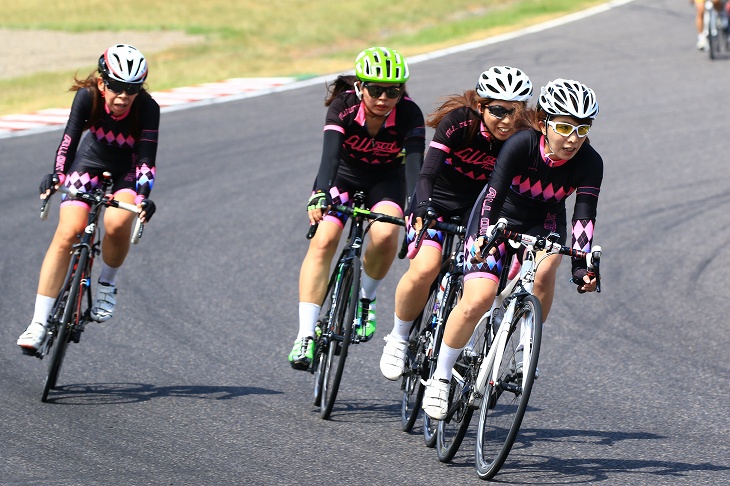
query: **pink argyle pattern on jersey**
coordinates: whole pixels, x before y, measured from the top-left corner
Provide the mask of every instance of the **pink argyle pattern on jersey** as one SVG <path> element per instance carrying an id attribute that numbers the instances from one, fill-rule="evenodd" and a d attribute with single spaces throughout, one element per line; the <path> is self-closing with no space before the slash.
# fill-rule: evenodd
<path id="1" fill-rule="evenodd" d="M 593 238 L 594 226 L 594 221 L 590 219 L 582 219 L 573 221 L 572 235 L 573 237 L 573 249 L 584 251 L 589 251 L 591 247 L 591 243 Z"/>
<path id="2" fill-rule="evenodd" d="M 513 189 L 520 194 L 538 200 L 542 200 L 548 202 L 561 202 L 574 192 L 575 188 L 554 187 L 550 182 L 545 188 L 539 180 L 533 183 L 529 177 L 516 176 L 512 184 Z"/>

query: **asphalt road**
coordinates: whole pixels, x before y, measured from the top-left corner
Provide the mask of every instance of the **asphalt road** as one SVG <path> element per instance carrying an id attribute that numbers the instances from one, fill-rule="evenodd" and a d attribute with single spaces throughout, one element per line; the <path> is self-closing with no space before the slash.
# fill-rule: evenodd
<path id="1" fill-rule="evenodd" d="M 56 205 L 48 222 L 38 220 L 37 185 L 50 166 L 61 131 L 1 140 L 0 308 L 4 324 L 0 329 L 0 484 L 410 484 L 479 483 L 473 467 L 474 427 L 451 464 L 442 464 L 423 443 L 420 420 L 411 434 L 400 432 L 398 385 L 382 378 L 378 369 L 381 339 L 353 348 L 335 410 L 330 421 L 322 421 L 311 403 L 311 375 L 291 370 L 286 360 L 297 326 L 297 276 L 307 243 L 304 204 L 319 162 L 325 86 L 312 86 L 229 103 L 163 114 L 155 198 L 159 210 L 121 272 L 118 314 L 109 323 L 88 328 L 80 345 L 72 345 L 50 403 L 39 402 L 46 363 L 21 355 L 14 342 L 31 317 L 39 266 L 55 227 Z M 568 283 L 568 265 L 563 266 L 555 304 L 544 334 L 541 370 L 519 438 L 496 481 L 523 484 L 726 484 L 730 481 L 728 345 L 730 341 L 730 278 L 722 266 L 730 256 L 730 206 L 727 145 L 729 60 L 714 61 L 694 50 L 693 10 L 686 1 L 638 0 L 599 15 L 531 35 L 413 65 L 409 91 L 426 113 L 434 108 L 439 97 L 473 87 L 477 74 L 493 64 L 522 67 L 538 87 L 556 77 L 576 78 L 595 89 L 602 109 L 590 137 L 606 165 L 595 240 L 604 248 L 602 294 L 578 295 Z M 380 337 L 390 329 L 394 287 L 406 264 L 399 260 L 379 291 Z"/>

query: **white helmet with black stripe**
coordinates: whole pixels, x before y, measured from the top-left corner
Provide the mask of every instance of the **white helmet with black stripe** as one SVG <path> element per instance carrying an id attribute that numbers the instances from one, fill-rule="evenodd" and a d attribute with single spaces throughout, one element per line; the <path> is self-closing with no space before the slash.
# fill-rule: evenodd
<path id="1" fill-rule="evenodd" d="M 599 112 L 599 107 L 594 91 L 583 84 L 577 81 L 558 78 L 542 87 L 538 102 L 540 107 L 548 114 L 553 116 L 560 115 L 572 116 L 577 119 L 595 119 Z"/>

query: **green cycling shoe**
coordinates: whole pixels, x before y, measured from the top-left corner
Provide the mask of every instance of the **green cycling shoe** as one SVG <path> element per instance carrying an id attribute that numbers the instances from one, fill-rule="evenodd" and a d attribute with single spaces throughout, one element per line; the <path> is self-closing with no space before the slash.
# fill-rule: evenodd
<path id="1" fill-rule="evenodd" d="M 304 337 L 296 340 L 292 349 L 288 356 L 288 360 L 293 368 L 299 370 L 307 370 L 314 360 L 314 339 L 311 337 Z"/>
<path id="2" fill-rule="evenodd" d="M 362 318 L 358 319 L 359 324 L 355 327 L 354 331 L 359 337 L 362 342 L 369 341 L 374 335 L 376 328 L 376 300 L 361 299 L 358 301 L 357 316 L 362 316 L 363 312 L 363 305 L 367 303 L 368 309 L 367 318 L 364 327 L 362 324 L 363 320 Z"/>

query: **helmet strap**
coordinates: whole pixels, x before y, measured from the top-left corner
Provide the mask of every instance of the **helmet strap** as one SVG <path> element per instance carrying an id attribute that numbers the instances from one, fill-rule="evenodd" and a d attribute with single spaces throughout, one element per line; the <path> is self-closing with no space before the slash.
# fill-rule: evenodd
<path id="1" fill-rule="evenodd" d="M 362 100 L 363 95 L 362 91 L 360 87 L 361 85 L 361 81 L 357 80 L 353 83 L 353 84 L 356 95 L 360 101 L 361 100 Z"/>

